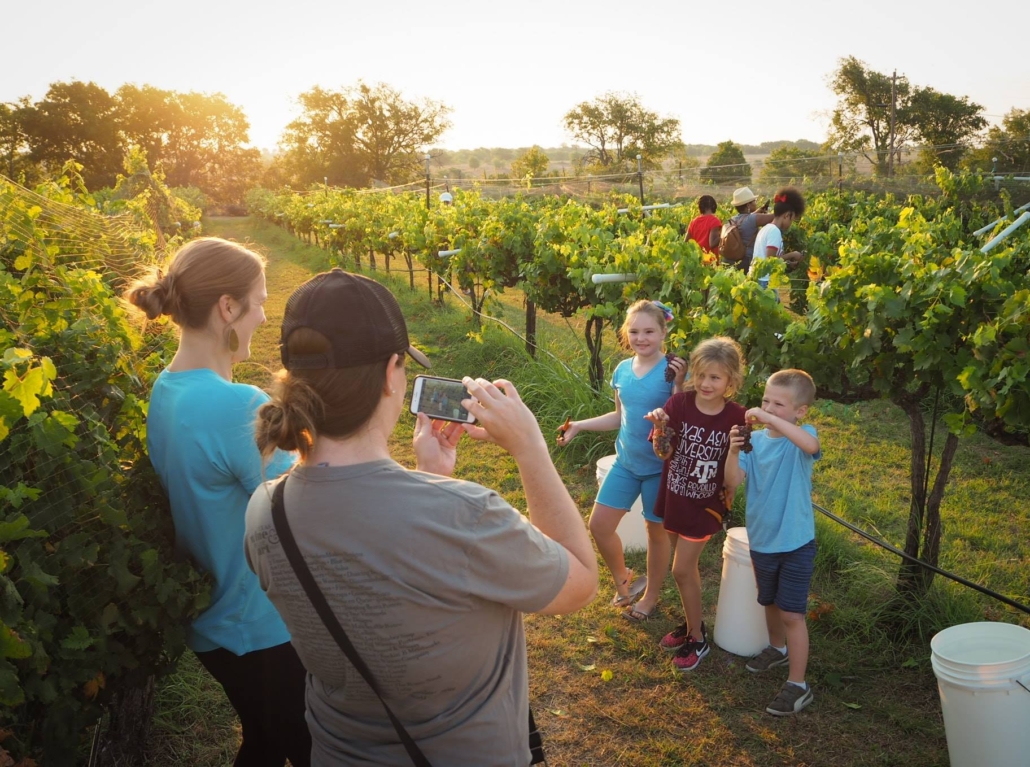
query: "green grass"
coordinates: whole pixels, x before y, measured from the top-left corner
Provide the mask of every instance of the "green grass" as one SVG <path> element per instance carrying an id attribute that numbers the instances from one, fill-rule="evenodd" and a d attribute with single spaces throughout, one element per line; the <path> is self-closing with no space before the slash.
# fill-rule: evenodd
<path id="1" fill-rule="evenodd" d="M 629 624 L 608 606 L 612 585 L 603 577 L 599 599 L 582 611 L 565 617 L 526 616 L 532 702 L 553 765 L 940 765 L 948 762 L 936 684 L 929 663 L 928 636 L 943 626 L 985 618 L 1020 620 L 999 604 L 940 578 L 920 605 L 900 604 L 892 596 L 898 561 L 828 519 L 817 514 L 818 560 L 812 589 L 811 654 L 808 679 L 815 687 L 816 702 L 799 717 L 780 721 L 763 713 L 786 674 L 752 675 L 744 669 L 743 660 L 716 648 L 691 676 L 677 674 L 656 642 L 682 618 L 672 578 L 665 581 L 658 617 L 644 624 Z M 538 343 L 573 368 L 569 373 L 540 353 L 536 362 L 525 354 L 522 342 L 489 320 L 481 329 L 453 296 L 442 307 L 429 302 L 423 275 L 411 292 L 405 273 L 387 277 L 381 270 L 373 275 L 390 286 L 402 305 L 414 343 L 429 352 L 436 374 L 458 378 L 465 374 L 513 380 L 549 435 L 569 414 L 579 417 L 607 412 L 612 402 L 592 394 L 584 381 L 586 360 L 581 321 L 541 316 L 538 321 Z M 1025 447 L 1006 447 L 979 435 L 961 443 L 942 512 L 945 528 L 941 566 L 1020 600 L 1030 591 L 1026 531 L 1030 518 L 1030 475 Z M 908 506 L 908 426 L 901 411 L 881 402 L 847 406 L 819 401 L 808 418 L 818 428 L 824 453 L 814 477 L 816 502 L 898 546 L 903 542 Z M 229 762 L 239 739 L 225 698 L 191 656 L 183 658 L 178 674 L 163 681 L 151 763 L 160 767 L 183 764 L 221 765 Z M 277 330 L 285 298 L 299 282 L 326 266 L 325 255 L 268 224 L 245 218 L 209 221 L 210 233 L 255 241 L 270 256 L 268 322 L 254 338 L 254 362 L 239 371 L 240 377 L 265 386 L 277 364 Z M 459 448 L 458 475 L 497 489 L 517 508 L 525 503 L 515 464 L 498 447 L 465 442 Z M 612 451 L 613 435 L 582 435 L 567 449 L 552 449 L 572 495 L 586 517 L 596 492 L 593 461 Z M 706 619 L 713 624 L 721 573 L 721 535 L 705 551 L 701 561 Z M 511 292 L 487 302 L 489 312 L 521 332 L 525 324 L 521 296 Z M 403 416 L 391 444 L 396 459 L 411 466 L 411 419 Z M 610 334 L 605 336 L 609 365 L 621 357 Z M 629 564 L 643 572 L 644 555 L 632 554 Z"/>

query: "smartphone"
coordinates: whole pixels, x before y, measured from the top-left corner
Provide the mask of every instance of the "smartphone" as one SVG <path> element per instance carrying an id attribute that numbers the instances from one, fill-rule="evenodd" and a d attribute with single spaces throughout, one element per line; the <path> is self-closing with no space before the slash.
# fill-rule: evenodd
<path id="1" fill-rule="evenodd" d="M 414 414 L 421 412 L 434 419 L 468 423 L 473 423 L 476 419 L 461 404 L 461 400 L 468 399 L 469 395 L 463 383 L 459 380 L 420 375 L 415 377 L 410 407 L 410 412 Z"/>

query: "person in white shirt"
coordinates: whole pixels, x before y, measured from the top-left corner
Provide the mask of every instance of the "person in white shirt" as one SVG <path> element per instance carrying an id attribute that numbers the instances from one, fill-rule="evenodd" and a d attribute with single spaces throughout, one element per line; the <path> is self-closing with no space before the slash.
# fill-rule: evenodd
<path id="1" fill-rule="evenodd" d="M 791 186 L 779 190 L 774 197 L 773 220 L 762 228 L 756 237 L 751 272 L 753 274 L 759 261 L 765 258 L 782 258 L 790 268 L 799 263 L 804 257 L 799 251 L 783 253 L 783 233 L 804 214 L 805 200 L 799 191 Z M 769 284 L 769 276 L 758 277 L 759 284 L 766 289 Z"/>

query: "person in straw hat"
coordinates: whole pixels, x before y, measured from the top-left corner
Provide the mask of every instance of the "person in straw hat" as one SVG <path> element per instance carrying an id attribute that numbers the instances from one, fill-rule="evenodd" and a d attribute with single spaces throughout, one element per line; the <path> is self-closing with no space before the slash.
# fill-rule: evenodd
<path id="1" fill-rule="evenodd" d="M 744 241 L 746 250 L 744 258 L 738 265 L 744 272 L 748 272 L 753 258 L 754 246 L 758 231 L 763 226 L 772 222 L 774 217 L 765 211 L 758 212 L 757 197 L 749 187 L 742 187 L 735 190 L 732 195 L 731 204 L 737 211 L 737 215 L 730 218 L 728 223 L 732 223 L 737 226 Z"/>

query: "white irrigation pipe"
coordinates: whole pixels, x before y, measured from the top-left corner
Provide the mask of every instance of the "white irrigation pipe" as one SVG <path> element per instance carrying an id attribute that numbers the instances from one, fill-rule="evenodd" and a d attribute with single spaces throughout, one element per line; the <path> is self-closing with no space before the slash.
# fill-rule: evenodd
<path id="1" fill-rule="evenodd" d="M 987 253 L 1004 240 L 1017 229 L 1030 220 L 1030 211 L 1025 212 L 1010 225 L 982 247 L 981 252 L 985 254 Z"/>
<path id="2" fill-rule="evenodd" d="M 1008 218 L 1007 216 L 1003 216 L 992 223 L 981 228 L 973 233 L 974 236 L 980 236 L 990 231 L 1000 223 Z M 1030 209 L 1030 203 L 1027 203 L 1014 211 L 1014 215 L 1018 215 L 1023 212 Z"/>
<path id="3" fill-rule="evenodd" d="M 658 209 L 664 209 L 681 206 L 681 203 L 672 204 L 666 203 L 661 204 L 655 204 L 642 206 L 642 211 L 648 211 Z M 620 208 L 616 211 L 621 214 L 629 213 L 629 208 Z"/>
<path id="4" fill-rule="evenodd" d="M 454 249 L 452 250 L 442 250 L 438 251 L 438 257 L 449 257 L 457 254 L 461 252 L 461 249 Z"/>
<path id="5" fill-rule="evenodd" d="M 593 284 L 631 282 L 637 279 L 636 273 L 613 273 L 611 274 L 595 274 L 590 277 Z"/>

